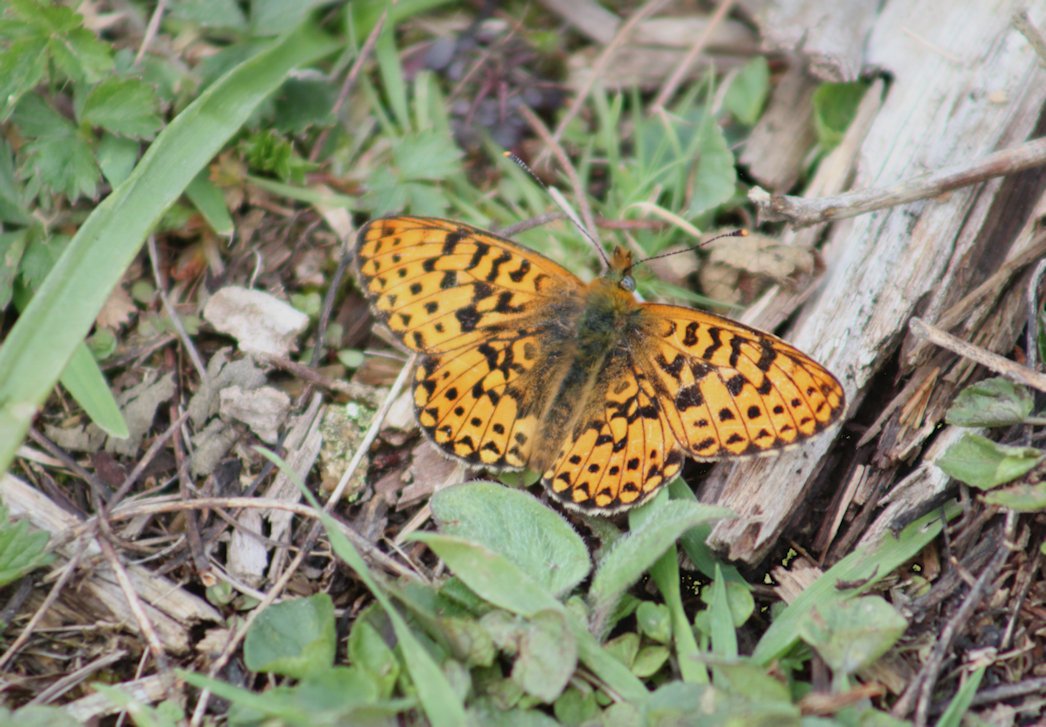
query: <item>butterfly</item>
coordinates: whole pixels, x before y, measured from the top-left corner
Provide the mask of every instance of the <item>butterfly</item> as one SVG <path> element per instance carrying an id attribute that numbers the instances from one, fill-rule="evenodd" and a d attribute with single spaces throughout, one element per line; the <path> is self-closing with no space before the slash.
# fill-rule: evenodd
<path id="1" fill-rule="evenodd" d="M 606 273 L 588 284 L 552 260 L 516 243 L 464 223 L 433 218 L 400 216 L 372 220 L 359 230 L 353 263 L 357 279 L 375 314 L 407 348 L 419 354 L 412 392 L 419 426 L 440 449 L 471 464 L 497 470 L 533 470 L 542 473 L 542 483 L 555 499 L 572 508 L 608 515 L 644 502 L 679 473 L 686 455 L 698 460 L 718 460 L 773 453 L 810 437 L 834 423 L 845 409 L 844 390 L 836 378 L 817 362 L 779 338 L 725 318 L 686 307 L 637 301 L 630 252 L 615 250 Z"/>

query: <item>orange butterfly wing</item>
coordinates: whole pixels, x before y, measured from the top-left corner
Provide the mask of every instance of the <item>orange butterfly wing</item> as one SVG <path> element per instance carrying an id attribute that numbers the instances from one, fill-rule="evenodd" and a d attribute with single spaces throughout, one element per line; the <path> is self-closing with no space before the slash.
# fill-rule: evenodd
<path id="1" fill-rule="evenodd" d="M 497 468 L 541 467 L 547 490 L 569 506 L 606 514 L 643 502 L 679 473 L 686 453 L 697 459 L 711 460 L 772 453 L 820 432 L 840 417 L 846 403 L 841 385 L 826 369 L 781 339 L 720 317 L 684 307 L 640 303 L 607 278 L 586 286 L 568 270 L 529 249 L 462 223 L 429 218 L 397 217 L 372 221 L 360 231 L 355 261 L 357 276 L 376 313 L 407 347 L 422 353 L 413 393 L 420 427 L 445 451 L 472 463 Z M 605 345 L 605 354 L 596 364 L 590 347 L 580 354 L 579 340 Z M 575 328 L 582 319 L 597 325 L 598 332 Z"/>
<path id="2" fill-rule="evenodd" d="M 530 459 L 545 402 L 535 378 L 542 361 L 548 308 L 580 290 L 582 284 L 573 274 L 547 258 L 510 241 L 462 223 L 430 218 L 396 217 L 371 221 L 360 230 L 355 260 L 357 275 L 377 314 L 407 347 L 424 354 L 416 371 L 414 397 L 419 423 L 432 440 L 446 451 L 469 462 L 494 467 L 523 468 Z"/>
<path id="3" fill-rule="evenodd" d="M 717 316 L 674 305 L 640 304 L 645 317 L 644 333 L 632 341 L 628 350 L 609 357 L 599 377 L 611 383 L 601 394 L 600 416 L 584 421 L 563 445 L 554 463 L 543 475 L 543 483 L 567 505 L 609 513 L 641 503 L 680 472 L 684 452 L 698 460 L 713 460 L 770 454 L 824 430 L 842 414 L 846 399 L 840 383 L 823 367 L 782 339 Z"/>
<path id="4" fill-rule="evenodd" d="M 649 304 L 644 307 L 661 326 L 648 349 L 644 368 L 663 397 L 665 417 L 681 446 L 695 459 L 710 460 L 771 453 L 822 431 L 840 417 L 845 407 L 844 389 L 831 373 L 804 353 L 779 338 L 725 318 L 678 306 Z"/>
<path id="5" fill-rule="evenodd" d="M 602 373 L 609 385 L 593 393 L 599 399 L 579 405 L 586 417 L 562 445 L 554 461 L 543 474 L 542 481 L 549 491 L 568 506 L 608 514 L 638 504 L 649 497 L 678 474 L 685 458 L 662 408 L 662 398 L 654 384 L 626 353 L 609 359 Z"/>
<path id="6" fill-rule="evenodd" d="M 407 347 L 418 352 L 437 353 L 477 344 L 487 338 L 488 331 L 504 329 L 518 320 L 532 316 L 542 303 L 552 300 L 566 288 L 580 288 L 581 282 L 573 274 L 549 259 L 515 243 L 466 224 L 434 218 L 396 217 L 373 220 L 360 229 L 354 263 L 357 275 L 378 316 Z"/>

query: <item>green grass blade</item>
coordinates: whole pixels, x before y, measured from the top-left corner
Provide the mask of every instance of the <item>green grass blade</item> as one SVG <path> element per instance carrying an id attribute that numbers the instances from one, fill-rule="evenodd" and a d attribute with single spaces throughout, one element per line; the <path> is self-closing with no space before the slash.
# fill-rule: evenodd
<path id="1" fill-rule="evenodd" d="M 752 657 L 756 663 L 765 665 L 786 653 L 799 639 L 799 625 L 812 608 L 829 600 L 849 599 L 855 595 L 855 591 L 837 589 L 838 582 L 860 582 L 863 590 L 869 588 L 915 555 L 941 532 L 945 522 L 958 514 L 959 506 L 951 502 L 943 511 L 934 511 L 911 523 L 896 538 L 889 534 L 875 548 L 860 548 L 841 560 L 801 593 L 774 621 L 758 643 Z"/>
<path id="2" fill-rule="evenodd" d="M 966 714 L 979 687 L 987 667 L 983 665 L 973 672 L 956 693 L 937 723 L 937 727 L 961 727 L 962 717 Z"/>
<path id="3" fill-rule="evenodd" d="M 333 518 L 322 510 L 315 497 L 291 468 L 275 454 L 258 447 L 258 452 L 278 466 L 281 471 L 295 483 L 309 502 L 319 513 L 334 552 L 352 569 L 369 590 L 389 618 L 420 701 L 429 722 L 437 727 L 450 727 L 466 724 L 464 707 L 443 672 L 396 608 L 355 547 L 341 531 Z"/>
<path id="4" fill-rule="evenodd" d="M 78 344 L 82 341 L 110 292 L 140 249 L 145 237 L 167 209 L 265 98 L 275 91 L 293 68 L 321 57 L 335 48 L 333 43 L 306 25 L 284 36 L 219 79 L 170 123 L 152 144 L 130 176 L 92 212 L 64 252 L 0 348 L 0 471 L 6 470 L 35 413 L 51 391 Z"/>
<path id="5" fill-rule="evenodd" d="M 673 547 L 664 553 L 650 570 L 650 574 L 659 589 L 672 617 L 672 633 L 680 674 L 685 682 L 703 684 L 710 682 L 707 670 L 698 659 L 699 649 L 683 605 L 680 584 L 677 548 Z"/>
<path id="6" fill-rule="evenodd" d="M 75 347 L 72 357 L 61 375 L 61 383 L 74 399 L 78 402 L 90 419 L 111 437 L 124 438 L 129 437 L 129 431 L 125 420 L 102 372 L 85 343 L 81 342 Z"/>

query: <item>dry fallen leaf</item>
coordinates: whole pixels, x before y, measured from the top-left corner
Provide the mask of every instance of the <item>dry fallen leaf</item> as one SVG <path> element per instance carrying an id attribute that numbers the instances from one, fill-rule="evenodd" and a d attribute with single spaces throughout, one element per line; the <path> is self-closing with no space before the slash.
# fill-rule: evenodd
<path id="1" fill-rule="evenodd" d="M 116 331 L 130 323 L 137 309 L 131 297 L 122 285 L 118 285 L 112 291 L 104 304 L 95 321 L 97 327 Z"/>
<path id="2" fill-rule="evenodd" d="M 204 318 L 220 332 L 228 334 L 237 340 L 240 351 L 251 354 L 284 357 L 296 349 L 295 339 L 308 327 L 308 317 L 285 302 L 264 291 L 252 290 L 236 286 L 229 286 L 218 290 L 208 301 L 203 310 Z"/>
<path id="3" fill-rule="evenodd" d="M 817 268 L 817 254 L 809 248 L 780 244 L 775 238 L 751 233 L 748 237 L 726 237 L 710 242 L 708 246 L 708 256 L 699 273 L 699 279 L 704 293 L 714 300 L 735 304 L 752 302 L 769 284 L 775 283 L 790 287 L 797 287 L 803 279 L 813 275 Z"/>

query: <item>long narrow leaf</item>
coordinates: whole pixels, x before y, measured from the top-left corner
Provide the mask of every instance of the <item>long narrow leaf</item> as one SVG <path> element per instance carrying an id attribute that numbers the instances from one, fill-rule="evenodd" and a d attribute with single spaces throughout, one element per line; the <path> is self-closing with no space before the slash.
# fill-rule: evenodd
<path id="1" fill-rule="evenodd" d="M 764 665 L 786 653 L 799 639 L 799 625 L 813 607 L 824 603 L 829 599 L 839 600 L 852 598 L 856 592 L 839 590 L 836 585 L 840 582 L 861 582 L 862 590 L 870 587 L 915 555 L 939 534 L 945 522 L 958 514 L 959 510 L 957 503 L 951 503 L 942 510 L 930 513 L 910 524 L 896 537 L 888 535 L 874 548 L 863 547 L 846 556 L 802 592 L 774 621 L 757 644 L 752 657 L 756 663 Z"/>
<path id="2" fill-rule="evenodd" d="M 86 345 L 81 341 L 75 348 L 73 354 L 60 379 L 62 384 L 80 405 L 91 420 L 111 437 L 124 438 L 129 437 L 129 430 L 122 413 L 109 388 L 107 380 Z"/>
<path id="3" fill-rule="evenodd" d="M 370 591 L 389 619 L 426 716 L 431 724 L 437 727 L 452 727 L 466 723 L 464 707 L 438 665 L 395 607 L 388 595 L 371 572 L 355 547 L 341 531 L 336 521 L 328 514 L 322 511 L 315 497 L 291 468 L 276 455 L 259 447 L 258 452 L 275 464 L 295 483 L 312 506 L 320 512 L 320 519 L 325 528 L 333 550 L 355 573 Z"/>
<path id="4" fill-rule="evenodd" d="M 83 339 L 110 292 L 140 249 L 143 240 L 165 211 L 266 97 L 276 90 L 290 71 L 333 50 L 334 44 L 307 25 L 293 31 L 227 73 L 184 110 L 155 140 L 130 176 L 87 218 L 11 331 L 0 350 L 0 471 L 6 470 L 33 417 L 54 386 L 74 350 Z"/>

